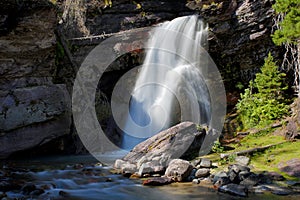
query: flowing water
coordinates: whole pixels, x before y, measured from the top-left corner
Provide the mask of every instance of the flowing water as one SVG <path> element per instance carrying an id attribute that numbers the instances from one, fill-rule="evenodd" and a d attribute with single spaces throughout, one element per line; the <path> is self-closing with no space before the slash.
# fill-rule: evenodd
<path id="1" fill-rule="evenodd" d="M 44 192 L 38 195 L 31 193 L 27 193 L 19 189 L 13 189 L 6 192 L 8 199 L 28 199 L 51 200 L 114 200 L 163 200 L 216 199 L 224 200 L 237 199 L 247 199 L 254 200 L 258 199 L 267 200 L 294 200 L 299 199 L 299 196 L 278 196 L 270 194 L 256 195 L 250 194 L 248 198 L 241 198 L 226 194 L 220 193 L 208 186 L 189 183 L 176 183 L 169 185 L 157 187 L 142 186 L 140 179 L 134 180 L 126 178 L 120 175 L 110 173 L 111 167 L 99 165 L 98 161 L 90 156 L 61 156 L 59 157 L 52 157 L 21 160 L 6 161 L 2 163 L 0 188 L 3 188 L 3 183 L 10 179 L 13 179 L 14 184 L 22 186 L 31 183 L 35 185 L 37 189 L 42 189 Z"/>
<path id="2" fill-rule="evenodd" d="M 138 75 L 136 83 L 131 97 L 129 114 L 126 125 L 123 129 L 127 133 L 123 139 L 123 149 L 130 149 L 142 140 L 146 139 L 167 128 L 181 121 L 192 121 L 199 124 L 210 124 L 210 114 L 211 116 L 210 98 L 205 82 L 200 71 L 206 66 L 206 57 L 201 57 L 207 42 L 207 27 L 196 15 L 181 17 L 164 23 L 154 29 L 153 34 L 148 42 L 146 50 L 146 56 L 142 68 Z"/>

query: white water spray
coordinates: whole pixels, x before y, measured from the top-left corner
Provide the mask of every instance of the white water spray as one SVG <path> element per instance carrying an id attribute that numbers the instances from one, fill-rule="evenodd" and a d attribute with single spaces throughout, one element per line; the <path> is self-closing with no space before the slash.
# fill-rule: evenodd
<path id="1" fill-rule="evenodd" d="M 137 80 L 131 98 L 128 119 L 124 129 L 127 134 L 124 134 L 122 148 L 125 149 L 130 149 L 142 140 L 146 139 L 171 126 L 181 121 L 192 121 L 199 124 L 205 124 L 209 125 L 211 116 L 210 96 L 204 80 L 201 75 L 203 70 L 207 70 L 207 67 L 201 67 L 208 64 L 206 58 L 202 53 L 205 51 L 203 47 L 207 45 L 207 37 L 208 27 L 196 16 L 187 16 L 174 19 L 170 22 L 166 22 L 154 29 L 153 34 L 148 42 L 146 50 L 146 56 L 142 68 L 138 75 Z"/>

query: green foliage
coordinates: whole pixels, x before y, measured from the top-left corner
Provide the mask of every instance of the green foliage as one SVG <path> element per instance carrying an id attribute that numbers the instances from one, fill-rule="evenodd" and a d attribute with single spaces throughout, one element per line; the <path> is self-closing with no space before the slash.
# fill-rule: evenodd
<path id="1" fill-rule="evenodd" d="M 212 152 L 219 153 L 223 153 L 224 152 L 224 148 L 219 141 L 215 141 L 212 147 Z"/>
<path id="2" fill-rule="evenodd" d="M 244 129 L 248 129 L 254 127 L 261 127 L 265 126 L 269 124 L 274 120 L 278 119 L 282 117 L 288 113 L 288 108 L 283 97 L 283 92 L 288 88 L 283 85 L 283 78 L 285 74 L 279 72 L 275 62 L 274 63 L 273 58 L 269 52 L 268 58 L 265 59 L 265 63 L 261 69 L 261 72 L 256 74 L 256 77 L 254 81 L 250 81 L 249 85 L 250 87 L 245 90 L 244 94 L 241 94 L 241 98 L 237 105 L 238 113 Z"/>
<path id="3" fill-rule="evenodd" d="M 276 2 L 273 6 L 273 7 L 276 12 L 276 13 L 280 13 L 284 15 L 284 17 L 283 21 L 279 24 L 281 28 L 281 29 L 275 31 L 274 35 L 272 35 L 274 43 L 278 45 L 280 45 L 283 43 L 292 43 L 296 44 L 300 38 L 300 1 L 298 0 L 276 0 Z"/>

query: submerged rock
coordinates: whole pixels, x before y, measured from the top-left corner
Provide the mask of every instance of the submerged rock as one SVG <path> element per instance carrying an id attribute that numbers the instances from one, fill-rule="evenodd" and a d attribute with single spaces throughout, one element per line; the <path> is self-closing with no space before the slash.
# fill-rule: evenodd
<path id="1" fill-rule="evenodd" d="M 21 189 L 22 190 L 24 194 L 29 194 L 37 189 L 35 185 L 31 183 L 28 183 L 24 185 Z"/>
<path id="2" fill-rule="evenodd" d="M 233 183 L 219 187 L 218 191 L 219 190 L 221 192 L 230 193 L 228 194 L 237 195 L 242 197 L 246 197 L 248 193 L 248 191 L 246 187 L 241 185 L 235 184 L 231 184 Z"/>
<path id="3" fill-rule="evenodd" d="M 165 185 L 169 184 L 173 182 L 171 178 L 163 177 L 155 177 L 148 179 L 144 181 L 143 180 L 143 185 L 152 186 L 158 186 Z"/>

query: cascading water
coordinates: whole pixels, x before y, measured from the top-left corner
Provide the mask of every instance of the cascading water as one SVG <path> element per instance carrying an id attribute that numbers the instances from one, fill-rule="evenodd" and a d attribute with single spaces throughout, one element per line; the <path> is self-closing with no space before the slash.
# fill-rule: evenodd
<path id="1" fill-rule="evenodd" d="M 142 140 L 144 140 L 173 125 L 181 121 L 192 121 L 196 123 L 208 125 L 211 117 L 210 96 L 201 72 L 202 68 L 201 65 L 206 65 L 206 57 L 202 56 L 203 48 L 207 42 L 207 26 L 196 16 L 185 16 L 166 22 L 155 28 L 152 35 L 147 44 L 145 60 L 139 73 L 132 94 L 130 102 L 129 115 L 125 126 L 126 134 L 124 134 L 122 148 L 125 149 L 130 149 Z"/>

